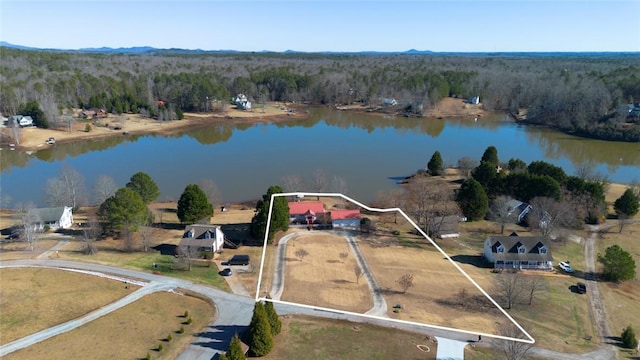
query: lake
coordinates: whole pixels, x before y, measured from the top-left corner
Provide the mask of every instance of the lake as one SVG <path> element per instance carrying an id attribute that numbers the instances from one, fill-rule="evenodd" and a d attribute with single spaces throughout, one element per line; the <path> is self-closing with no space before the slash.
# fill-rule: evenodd
<path id="1" fill-rule="evenodd" d="M 486 148 L 492 145 L 497 147 L 500 160 L 506 162 L 511 158 L 519 158 L 528 163 L 535 160 L 543 160 L 562 167 L 569 175 L 586 164 L 607 175 L 610 181 L 625 183 L 640 179 L 640 144 L 603 141 L 579 138 L 542 128 L 517 125 L 505 115 L 490 115 L 480 119 L 440 120 L 366 115 L 328 109 L 311 109 L 309 119 L 282 123 L 249 125 L 245 124 L 223 124 L 194 129 L 177 135 L 161 136 L 156 135 L 128 136 L 78 143 L 62 144 L 30 154 L 1 150 L 1 191 L 3 207 L 12 206 L 31 200 L 39 206 L 45 206 L 44 190 L 47 179 L 57 176 L 62 165 L 67 164 L 82 173 L 89 190 L 99 175 L 106 174 L 115 179 L 118 186 L 123 186 L 136 171 L 146 172 L 156 181 L 161 191 L 160 200 L 177 200 L 187 184 L 212 179 L 219 189 L 223 202 L 237 202 L 256 199 L 272 184 L 281 184 L 282 177 L 297 174 L 310 184 L 314 171 L 322 170 L 330 181 L 337 176 L 345 181 L 348 195 L 365 202 L 374 200 L 378 191 L 397 187 L 395 179 L 424 168 L 435 150 L 439 150 L 446 166 L 455 165 L 459 158 L 468 156 L 479 160 Z M 309 185 L 300 191 L 314 191 Z"/>

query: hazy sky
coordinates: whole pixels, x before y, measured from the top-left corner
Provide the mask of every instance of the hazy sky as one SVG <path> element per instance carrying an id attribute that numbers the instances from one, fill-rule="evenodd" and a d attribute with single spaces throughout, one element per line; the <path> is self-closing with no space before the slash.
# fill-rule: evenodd
<path id="1" fill-rule="evenodd" d="M 330 1 L 326 0 L 268 1 L 218 1 L 210 0 L 188 1 L 139 0 L 135 1 L 58 1 L 0 0 L 0 40 L 19 45 L 46 48 L 126 47 L 137 46 L 214 50 L 227 49 L 250 51 L 272 50 L 327 51 L 403 51 L 411 49 L 442 51 L 640 51 L 640 0 L 620 1 L 456 1 Z"/>

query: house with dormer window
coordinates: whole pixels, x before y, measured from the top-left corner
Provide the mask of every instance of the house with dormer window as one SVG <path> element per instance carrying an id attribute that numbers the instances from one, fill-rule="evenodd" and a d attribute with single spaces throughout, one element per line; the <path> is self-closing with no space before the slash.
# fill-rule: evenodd
<path id="1" fill-rule="evenodd" d="M 505 269 L 526 269 L 549 270 L 553 270 L 553 260 L 550 249 L 547 243 L 547 239 L 543 237 L 520 237 L 515 232 L 508 236 L 492 236 L 485 239 L 483 255 L 486 260 L 494 265 L 494 268 Z"/>
<path id="2" fill-rule="evenodd" d="M 193 224 L 185 227 L 185 231 L 179 245 L 180 248 L 186 247 L 187 248 L 195 248 L 200 251 L 209 251 L 214 253 L 223 249 L 224 241 L 224 234 L 219 226 L 215 225 L 201 224 Z"/>

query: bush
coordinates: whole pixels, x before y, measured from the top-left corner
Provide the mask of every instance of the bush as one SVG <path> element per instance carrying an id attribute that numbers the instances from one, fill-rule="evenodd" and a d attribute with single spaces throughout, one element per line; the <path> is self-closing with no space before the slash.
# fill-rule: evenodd
<path id="1" fill-rule="evenodd" d="M 187 318 L 189 315 L 189 311 L 187 310 L 186 309 L 183 315 L 184 318 Z"/>
<path id="2" fill-rule="evenodd" d="M 48 224 L 44 226 L 43 231 L 45 232 L 49 232 L 51 228 L 50 229 L 50 224 L 49 226 Z"/>
<path id="3" fill-rule="evenodd" d="M 149 353 L 147 353 L 146 358 L 146 360 L 151 360 L 151 354 Z"/>
<path id="4" fill-rule="evenodd" d="M 186 322 L 189 326 L 192 322 L 192 318 L 188 318 L 187 322 Z"/>
<path id="5" fill-rule="evenodd" d="M 158 346 L 157 350 L 160 352 L 164 349 L 163 345 L 161 342 Z"/>
<path id="6" fill-rule="evenodd" d="M 92 127 L 88 122 L 85 127 L 85 132 L 91 132 L 92 128 Z"/>
<path id="7" fill-rule="evenodd" d="M 178 329 L 178 333 L 183 334 L 185 331 L 184 326 L 181 326 L 179 330 Z"/>
<path id="8" fill-rule="evenodd" d="M 400 231 L 398 230 L 393 230 L 392 233 L 392 235 L 397 236 L 399 236 L 400 235 Z"/>
<path id="9" fill-rule="evenodd" d="M 173 338 L 171 334 L 168 334 L 167 339 L 168 342 L 171 342 Z"/>
<path id="10" fill-rule="evenodd" d="M 629 325 L 624 330 L 621 335 L 622 343 L 622 344 L 625 348 L 634 349 L 638 347 L 638 340 L 635 335 L 633 328 Z"/>

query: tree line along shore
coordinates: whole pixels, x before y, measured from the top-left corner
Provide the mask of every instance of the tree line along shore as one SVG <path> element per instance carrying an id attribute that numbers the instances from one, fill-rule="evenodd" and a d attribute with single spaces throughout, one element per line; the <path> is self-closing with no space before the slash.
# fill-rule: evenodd
<path id="1" fill-rule="evenodd" d="M 29 112 L 39 118 L 35 125 L 42 128 L 68 128 L 72 109 L 100 109 L 113 114 L 138 114 L 161 121 L 179 119 L 187 112 L 197 113 L 224 110 L 234 96 L 245 98 L 256 107 L 272 102 L 340 106 L 363 105 L 368 111 L 413 116 L 429 116 L 446 97 L 468 100 L 472 105 L 478 98 L 483 110 L 505 112 L 528 124 L 543 125 L 576 135 L 619 141 L 640 141 L 640 68 L 635 57 L 623 54 L 566 54 L 550 56 L 536 56 L 500 54 L 446 54 L 412 55 L 233 53 L 203 54 L 184 54 L 162 53 L 140 55 L 124 54 L 94 54 L 73 52 L 38 51 L 2 48 L 3 60 L 0 76 L 4 84 L 0 104 L 0 111 L 5 116 Z"/>

